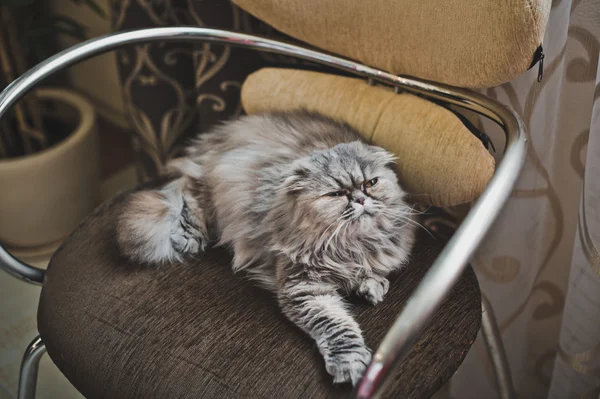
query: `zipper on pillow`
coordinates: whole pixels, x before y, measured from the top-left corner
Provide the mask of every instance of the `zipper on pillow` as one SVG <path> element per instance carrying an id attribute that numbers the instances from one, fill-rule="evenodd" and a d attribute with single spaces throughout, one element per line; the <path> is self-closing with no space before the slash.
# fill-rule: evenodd
<path id="1" fill-rule="evenodd" d="M 536 50 L 533 56 L 533 59 L 528 69 L 528 70 L 532 68 L 537 64 L 538 64 L 538 73 L 537 82 L 541 82 L 543 75 L 544 61 L 545 55 L 543 51 L 543 46 L 540 44 Z"/>

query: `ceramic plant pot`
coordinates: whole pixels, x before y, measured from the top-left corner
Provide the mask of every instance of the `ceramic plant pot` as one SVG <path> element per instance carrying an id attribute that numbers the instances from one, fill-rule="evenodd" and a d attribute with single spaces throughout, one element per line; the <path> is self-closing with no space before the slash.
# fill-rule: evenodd
<path id="1" fill-rule="evenodd" d="M 50 251 L 77 226 L 80 221 L 97 205 L 99 198 L 99 160 L 95 111 L 86 99 L 73 92 L 65 89 L 46 88 L 37 90 L 37 95 L 43 105 L 49 107 L 52 111 L 43 113 L 45 125 L 55 129 L 64 129 L 66 137 L 47 149 L 33 154 L 14 158 L 0 159 L 0 242 L 8 246 L 13 252 L 30 252 Z"/>

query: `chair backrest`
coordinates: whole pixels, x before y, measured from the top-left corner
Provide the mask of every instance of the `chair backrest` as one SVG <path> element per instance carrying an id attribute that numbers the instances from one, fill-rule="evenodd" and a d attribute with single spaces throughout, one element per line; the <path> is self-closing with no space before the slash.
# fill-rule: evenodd
<path id="1" fill-rule="evenodd" d="M 476 88 L 493 86 L 509 81 L 522 74 L 539 59 L 541 46 L 551 7 L 552 0 L 513 0 L 509 1 L 477 0 L 446 1 L 434 0 L 375 0 L 363 1 L 329 0 L 233 0 L 238 6 L 286 34 L 318 47 L 398 75 L 406 75 L 462 87 Z"/>
<path id="2" fill-rule="evenodd" d="M 394 74 L 404 74 L 457 86 L 472 87 L 485 87 L 507 82 L 527 70 L 541 54 L 541 43 L 551 6 L 550 0 L 479 1 L 471 0 L 456 2 L 396 0 L 349 1 L 345 0 L 232 0 L 240 7 L 290 36 L 316 46 L 377 67 Z M 242 96 L 243 107 L 247 113 L 298 108 L 306 108 L 345 121 L 359 130 L 374 144 L 380 145 L 398 155 L 399 175 L 404 187 L 415 196 L 413 201 L 443 207 L 471 202 L 481 195 L 494 173 L 494 160 L 481 142 L 465 126 L 458 117 L 445 108 L 409 95 L 398 95 L 353 79 L 296 70 L 263 69 L 251 75 L 243 85 Z"/>

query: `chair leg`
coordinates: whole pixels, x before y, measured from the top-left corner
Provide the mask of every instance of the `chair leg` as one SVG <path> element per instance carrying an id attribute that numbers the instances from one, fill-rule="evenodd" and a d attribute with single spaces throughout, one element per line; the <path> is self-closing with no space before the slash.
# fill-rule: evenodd
<path id="1" fill-rule="evenodd" d="M 38 335 L 29 345 L 25 353 L 21 364 L 17 399 L 34 399 L 36 394 L 37 380 L 40 359 L 46 351 L 46 347 Z"/>
<path id="2" fill-rule="evenodd" d="M 508 363 L 504 346 L 503 345 L 499 329 L 492 308 L 487 299 L 482 294 L 482 321 L 481 328 L 485 342 L 492 365 L 492 367 L 501 399 L 514 399 L 516 396 Z"/>

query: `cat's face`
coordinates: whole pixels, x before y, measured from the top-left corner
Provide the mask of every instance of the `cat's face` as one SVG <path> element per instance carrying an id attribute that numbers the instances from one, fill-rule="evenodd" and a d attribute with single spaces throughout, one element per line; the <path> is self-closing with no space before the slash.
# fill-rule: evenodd
<path id="1" fill-rule="evenodd" d="M 403 199 L 405 194 L 398 184 L 396 176 L 390 167 L 394 157 L 383 149 L 358 142 L 338 145 L 331 149 L 317 152 L 293 165 L 293 173 L 286 181 L 284 188 L 293 196 L 299 211 L 305 214 L 305 222 L 310 224 L 317 230 L 328 229 L 333 233 L 337 228 L 344 229 L 345 234 L 358 230 L 364 233 L 376 226 L 378 220 L 388 220 L 397 218 L 399 207 L 406 209 Z"/>

